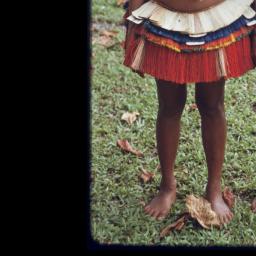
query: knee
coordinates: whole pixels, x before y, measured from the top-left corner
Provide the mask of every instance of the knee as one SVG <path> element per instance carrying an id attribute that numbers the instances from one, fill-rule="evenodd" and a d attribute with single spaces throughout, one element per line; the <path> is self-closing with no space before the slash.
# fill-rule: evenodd
<path id="1" fill-rule="evenodd" d="M 196 102 L 199 112 L 202 117 L 215 117 L 224 116 L 225 114 L 225 108 L 224 103 L 223 101 L 219 101 L 214 103 L 207 102 L 202 100 L 197 100 Z"/>
<path id="2" fill-rule="evenodd" d="M 167 118 L 180 118 L 182 114 L 185 104 L 184 102 L 177 102 L 175 103 L 163 103 L 159 104 L 159 106 L 158 113 L 163 116 Z"/>

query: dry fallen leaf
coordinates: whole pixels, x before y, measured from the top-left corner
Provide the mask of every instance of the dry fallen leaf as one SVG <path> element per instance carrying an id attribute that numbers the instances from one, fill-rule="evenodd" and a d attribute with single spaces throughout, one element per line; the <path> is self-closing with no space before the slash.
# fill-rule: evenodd
<path id="1" fill-rule="evenodd" d="M 186 206 L 192 218 L 196 219 L 199 223 L 202 226 L 207 229 L 208 229 L 212 226 L 220 227 L 221 225 L 220 221 L 217 215 L 211 208 L 211 204 L 205 199 L 201 197 L 198 198 L 193 195 L 189 195 L 186 199 Z"/>
<path id="2" fill-rule="evenodd" d="M 93 43 L 96 43 L 102 45 L 107 48 L 109 48 L 119 43 L 120 42 L 117 42 L 111 39 L 114 37 L 118 34 L 118 31 L 117 31 L 104 30 L 100 32 L 100 36 L 96 38 L 93 38 Z"/>
<path id="3" fill-rule="evenodd" d="M 117 140 L 117 146 L 118 146 L 123 150 L 127 152 L 133 153 L 134 154 L 139 157 L 142 157 L 143 155 L 143 153 L 139 151 L 132 148 L 132 147 L 127 140 Z"/>
<path id="4" fill-rule="evenodd" d="M 254 214 L 255 212 L 256 214 L 256 199 L 255 197 L 252 203 L 251 208 Z"/>
<path id="5" fill-rule="evenodd" d="M 106 36 L 102 35 L 104 36 L 100 36 L 92 41 L 94 42 L 92 43 L 96 43 L 101 45 L 107 48 L 112 46 L 114 43 L 112 39 L 111 38 L 111 37 Z"/>
<path id="6" fill-rule="evenodd" d="M 122 115 L 121 120 L 125 120 L 127 123 L 131 125 L 136 119 L 139 114 L 138 112 L 134 112 L 130 113 L 128 112 L 126 112 Z"/>
<path id="7" fill-rule="evenodd" d="M 185 223 L 184 222 L 180 222 L 180 224 L 179 222 L 175 228 L 175 230 L 179 231 L 184 227 Z"/>
<path id="8" fill-rule="evenodd" d="M 223 199 L 230 209 L 233 208 L 235 201 L 235 197 L 230 188 L 226 187 L 225 186 L 223 193 L 222 191 L 222 195 Z"/>
<path id="9" fill-rule="evenodd" d="M 117 0 L 117 5 L 119 6 L 123 5 L 127 2 L 129 1 L 127 0 Z"/>
<path id="10" fill-rule="evenodd" d="M 175 230 L 180 231 L 182 229 L 189 218 L 190 214 L 186 212 L 187 213 L 183 213 L 181 217 L 173 223 L 169 225 L 162 230 L 160 234 L 160 238 L 162 238 L 166 236 L 167 235 L 169 235 L 172 230 Z"/>
<path id="11" fill-rule="evenodd" d="M 114 37 L 119 33 L 116 31 L 112 31 L 104 30 L 100 32 L 100 35 L 108 37 Z"/>
<path id="12" fill-rule="evenodd" d="M 139 177 L 140 177 L 141 180 L 145 183 L 151 181 L 155 175 L 155 174 L 148 171 L 142 168 L 141 171 L 142 169 L 142 171 Z"/>

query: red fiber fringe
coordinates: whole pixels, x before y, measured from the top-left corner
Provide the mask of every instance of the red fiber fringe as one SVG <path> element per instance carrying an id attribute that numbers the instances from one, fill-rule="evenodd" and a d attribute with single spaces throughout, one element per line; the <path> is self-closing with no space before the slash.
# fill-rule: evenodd
<path id="1" fill-rule="evenodd" d="M 146 40 L 145 43 L 145 53 L 141 63 L 140 68 L 135 72 L 148 74 L 158 79 L 163 80 L 170 81 L 181 84 L 187 83 L 210 82 L 216 81 L 221 78 L 216 64 L 218 55 L 216 50 L 200 52 L 201 53 L 179 53 L 162 46 L 150 42 Z M 252 56 L 251 41 L 249 36 L 247 36 L 242 39 L 224 48 L 226 57 L 225 59 L 227 68 L 227 74 L 224 78 L 226 79 L 238 77 L 255 67 L 252 60 Z M 124 65 L 130 67 L 134 59 L 134 54 L 141 39 L 140 37 L 136 37 L 135 33 L 131 33 L 126 42 Z"/>

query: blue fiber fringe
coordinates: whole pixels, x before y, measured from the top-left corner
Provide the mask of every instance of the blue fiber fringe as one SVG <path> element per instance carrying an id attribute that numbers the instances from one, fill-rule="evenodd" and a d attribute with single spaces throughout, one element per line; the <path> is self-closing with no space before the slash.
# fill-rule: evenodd
<path id="1" fill-rule="evenodd" d="M 187 34 L 185 34 L 175 31 L 170 31 L 154 25 L 148 20 L 144 21 L 143 25 L 147 31 L 156 35 L 164 37 L 169 38 L 179 43 L 194 42 L 202 42 L 202 41 L 206 43 L 211 42 L 215 40 L 229 36 L 232 33 L 238 30 L 243 26 L 246 26 L 247 23 L 251 21 L 256 20 L 256 14 L 253 18 L 249 19 L 248 19 L 243 16 L 242 16 L 234 22 L 228 26 L 220 29 L 213 32 L 207 33 L 207 35 L 200 37 L 196 37 L 198 38 L 191 37 Z"/>

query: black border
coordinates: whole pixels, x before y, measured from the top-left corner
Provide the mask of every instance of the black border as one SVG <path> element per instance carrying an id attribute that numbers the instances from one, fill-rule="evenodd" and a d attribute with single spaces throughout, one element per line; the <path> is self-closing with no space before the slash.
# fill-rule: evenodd
<path id="1" fill-rule="evenodd" d="M 90 38 L 91 38 L 90 26 L 91 26 L 91 0 L 81 0 L 80 15 L 80 34 L 81 38 L 80 45 L 80 54 L 79 58 L 81 66 L 79 70 L 80 86 L 79 94 L 80 104 L 80 118 L 79 123 L 80 127 L 80 147 L 81 151 L 80 158 L 81 167 L 80 172 L 80 204 L 82 210 L 79 217 L 80 221 L 80 228 L 81 234 L 80 245 L 83 251 L 87 251 L 91 246 L 94 242 L 91 236 L 90 227 L 90 178 L 91 156 L 91 109 L 91 42 Z"/>

